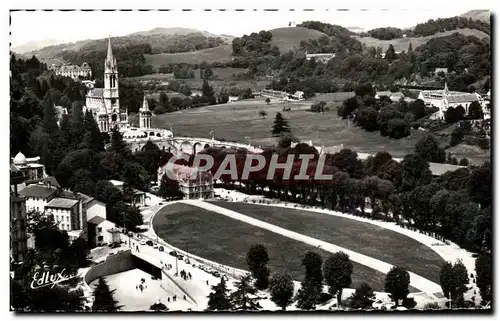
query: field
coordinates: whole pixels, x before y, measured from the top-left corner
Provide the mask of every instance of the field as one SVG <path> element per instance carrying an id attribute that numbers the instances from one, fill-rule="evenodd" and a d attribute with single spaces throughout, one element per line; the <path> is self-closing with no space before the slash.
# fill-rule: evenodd
<path id="1" fill-rule="evenodd" d="M 276 45 L 279 49 L 281 53 L 285 53 L 291 50 L 296 50 L 300 49 L 300 42 L 310 39 L 317 39 L 323 36 L 327 36 L 324 33 L 316 30 L 300 27 L 286 27 L 284 28 L 279 28 L 270 30 L 273 36 L 271 40 L 271 45 Z"/>
<path id="2" fill-rule="evenodd" d="M 221 62 L 228 61 L 232 59 L 232 45 L 230 44 L 216 47 L 192 52 L 174 53 L 169 54 L 165 53 L 156 54 L 152 55 L 145 55 L 146 63 L 153 66 L 153 68 L 157 68 L 163 65 L 177 63 L 200 64 L 203 60 L 209 63 L 216 62 Z"/>
<path id="3" fill-rule="evenodd" d="M 444 260 L 430 248 L 414 240 L 399 233 L 379 227 L 375 225 L 335 216 L 324 214 L 286 208 L 265 206 L 245 203 L 239 203 L 216 201 L 216 205 L 229 209 L 254 218 L 315 238 L 346 248 L 391 264 L 404 266 L 409 270 L 439 284 L 439 273 Z"/>
<path id="4" fill-rule="evenodd" d="M 301 261 L 306 251 L 315 251 L 326 259 L 331 253 L 319 249 L 283 236 L 227 217 L 222 215 L 182 203 L 176 203 L 163 208 L 153 219 L 153 226 L 158 235 L 168 243 L 201 257 L 226 265 L 242 269 L 248 269 L 245 257 L 250 246 L 254 244 L 264 244 L 268 251 L 270 259 L 268 265 L 272 273 L 276 271 L 285 270 L 296 280 L 302 281 L 305 273 Z M 367 282 L 376 290 L 382 290 L 385 276 L 381 273 L 354 262 L 354 269 L 352 277 L 354 286 L 362 282 Z"/>
<path id="5" fill-rule="evenodd" d="M 431 39 L 439 37 L 447 36 L 452 34 L 458 32 L 466 36 L 475 36 L 480 39 L 484 37 L 490 37 L 485 33 L 475 29 L 465 29 L 459 29 L 442 32 L 437 33 L 433 35 L 424 37 L 412 37 L 402 38 L 390 40 L 380 40 L 375 38 L 369 37 L 354 37 L 359 41 L 367 46 L 381 47 L 383 53 L 387 50 L 390 44 L 392 44 L 396 52 L 403 51 L 407 51 L 410 41 L 414 50 L 417 47 L 426 43 Z"/>
<path id="6" fill-rule="evenodd" d="M 213 130 L 216 138 L 239 142 L 249 143 L 245 137 L 249 137 L 252 145 L 275 145 L 277 141 L 271 134 L 272 125 L 276 113 L 280 111 L 289 122 L 293 134 L 302 141 L 307 142 L 311 139 L 314 145 L 327 147 L 343 144 L 345 148 L 350 148 L 360 152 L 373 153 L 380 151 L 387 151 L 395 157 L 402 157 L 413 150 L 415 144 L 424 133 L 416 130 L 410 138 L 396 140 L 383 137 L 377 132 L 370 133 L 352 125 L 348 125 L 347 120 L 343 120 L 338 117 L 335 110 L 321 114 L 308 111 L 310 103 L 301 104 L 293 103 L 272 103 L 267 105 L 263 98 L 181 111 L 155 116 L 152 121 L 152 126 L 166 128 L 172 126 L 175 135 L 211 138 L 209 132 Z M 260 118 L 258 114 L 260 110 L 265 110 L 268 114 L 266 119 Z M 291 111 L 282 112 L 284 106 L 291 106 Z M 346 95 L 341 92 L 334 95 Z"/>

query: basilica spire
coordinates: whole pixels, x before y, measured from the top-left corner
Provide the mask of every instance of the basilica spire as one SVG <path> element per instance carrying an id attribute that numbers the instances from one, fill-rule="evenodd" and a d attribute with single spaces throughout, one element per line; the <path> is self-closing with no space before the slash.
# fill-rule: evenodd
<path id="1" fill-rule="evenodd" d="M 112 49 L 111 43 L 111 39 L 112 38 L 108 37 L 108 46 L 106 59 L 105 64 L 106 69 L 108 69 L 112 70 L 115 68 L 116 64 L 116 60 L 113 54 Z"/>
<path id="2" fill-rule="evenodd" d="M 148 100 L 147 102 L 146 95 L 144 95 L 142 107 L 141 107 L 140 111 L 145 111 L 143 112 L 149 111 Z"/>

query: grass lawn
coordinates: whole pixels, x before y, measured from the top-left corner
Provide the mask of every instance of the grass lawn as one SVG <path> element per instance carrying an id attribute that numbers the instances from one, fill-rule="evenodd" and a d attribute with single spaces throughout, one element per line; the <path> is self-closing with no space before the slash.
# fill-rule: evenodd
<path id="1" fill-rule="evenodd" d="M 245 203 L 236 203 L 220 201 L 214 201 L 216 205 L 233 210 L 245 215 L 315 238 L 349 249 L 394 265 L 401 265 L 415 273 L 439 284 L 439 273 L 444 260 L 436 253 L 426 246 L 404 235 L 374 225 L 353 220 L 324 214 L 286 208 L 265 206 Z"/>
<path id="2" fill-rule="evenodd" d="M 303 104 L 291 103 L 272 103 L 267 105 L 264 98 L 251 100 L 180 111 L 157 116 L 152 118 L 152 126 L 164 128 L 172 127 L 175 135 L 211 138 L 209 131 L 214 130 L 216 138 L 245 143 L 249 142 L 244 137 L 250 137 L 252 145 L 274 145 L 278 141 L 270 134 L 275 115 L 279 111 L 288 120 L 293 134 L 302 141 L 307 142 L 311 139 L 314 145 L 335 146 L 343 144 L 345 148 L 350 148 L 360 152 L 371 153 L 382 151 L 387 151 L 395 157 L 401 157 L 413 151 L 414 146 L 420 137 L 424 135 L 422 131 L 413 131 L 412 137 L 396 140 L 381 136 L 379 132 L 370 133 L 352 124 L 348 126 L 347 121 L 339 118 L 334 110 L 322 114 L 309 112 L 310 101 Z M 260 118 L 258 114 L 260 110 L 265 110 L 268 114 L 266 119 Z M 282 112 L 284 106 L 291 106 L 291 111 Z"/>
<path id="3" fill-rule="evenodd" d="M 325 260 L 331 253 L 283 236 L 216 213 L 185 204 L 177 203 L 162 208 L 153 219 L 153 226 L 158 235 L 167 242 L 177 247 L 199 256 L 219 263 L 237 268 L 248 269 L 245 259 L 246 253 L 252 244 L 262 244 L 266 246 L 270 259 L 268 265 L 272 273 L 279 270 L 286 270 L 296 280 L 302 281 L 305 273 L 301 261 L 306 251 L 316 251 Z M 352 277 L 354 286 L 362 282 L 367 282 L 376 290 L 382 290 L 385 276 L 381 273 L 359 264 L 353 262 L 354 268 Z"/>
<path id="4" fill-rule="evenodd" d="M 152 65 L 155 69 L 163 65 L 174 63 L 179 63 L 198 64 L 204 61 L 209 63 L 216 62 L 222 62 L 231 60 L 232 56 L 232 44 L 224 45 L 216 47 L 192 52 L 174 53 L 164 53 L 149 55 L 145 55 L 146 64 Z"/>

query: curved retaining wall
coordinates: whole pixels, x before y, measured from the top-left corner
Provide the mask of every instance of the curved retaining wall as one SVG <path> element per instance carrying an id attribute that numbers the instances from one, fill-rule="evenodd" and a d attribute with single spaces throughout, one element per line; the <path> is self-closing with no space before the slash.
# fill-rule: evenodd
<path id="1" fill-rule="evenodd" d="M 108 255 L 104 262 L 97 264 L 89 269 L 84 276 L 84 281 L 86 286 L 89 287 L 92 282 L 100 277 L 118 273 L 134 269 L 135 266 L 132 260 L 132 255 L 130 250 L 126 250 L 118 253 Z"/>

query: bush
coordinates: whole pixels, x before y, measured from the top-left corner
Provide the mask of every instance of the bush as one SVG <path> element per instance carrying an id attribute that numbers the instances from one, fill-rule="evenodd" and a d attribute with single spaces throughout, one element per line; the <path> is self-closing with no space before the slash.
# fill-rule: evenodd
<path id="1" fill-rule="evenodd" d="M 167 111 L 164 107 L 160 106 L 157 106 L 153 111 L 155 115 L 160 115 L 166 113 Z"/>
<path id="2" fill-rule="evenodd" d="M 436 302 L 430 302 L 432 303 L 427 303 L 424 307 L 424 309 L 440 309 L 440 307 L 438 303 Z"/>

